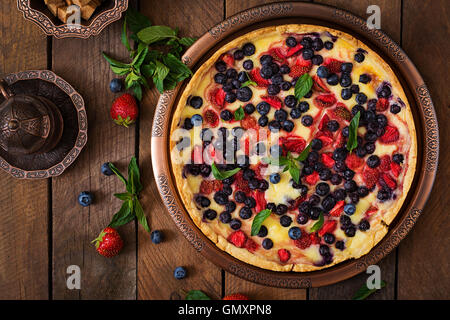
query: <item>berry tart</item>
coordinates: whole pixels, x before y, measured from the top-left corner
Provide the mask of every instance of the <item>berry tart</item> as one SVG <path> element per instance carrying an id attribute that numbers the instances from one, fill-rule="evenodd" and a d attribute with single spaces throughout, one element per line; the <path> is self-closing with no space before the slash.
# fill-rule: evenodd
<path id="1" fill-rule="evenodd" d="M 171 162 L 177 188 L 190 216 L 203 233 L 221 249 L 244 262 L 270 270 L 303 272 L 317 270 L 366 254 L 387 234 L 388 227 L 399 211 L 409 191 L 415 171 L 417 146 L 414 122 L 408 101 L 399 81 L 387 63 L 366 45 L 348 34 L 328 28 L 314 25 L 284 25 L 255 30 L 226 44 L 198 69 L 182 94 L 172 120 L 170 138 Z"/>

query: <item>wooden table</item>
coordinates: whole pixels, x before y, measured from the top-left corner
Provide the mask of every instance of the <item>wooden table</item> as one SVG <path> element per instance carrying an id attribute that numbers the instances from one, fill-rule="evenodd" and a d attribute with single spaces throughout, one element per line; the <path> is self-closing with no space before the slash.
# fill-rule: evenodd
<path id="1" fill-rule="evenodd" d="M 114 77 L 101 54 L 102 50 L 120 58 L 126 58 L 127 53 L 120 41 L 121 21 L 110 25 L 98 36 L 87 40 L 75 39 L 56 40 L 46 36 L 32 23 L 22 18 L 13 0 L 0 2 L 0 75 L 29 69 L 50 69 L 71 83 L 85 98 L 89 121 L 89 139 L 86 147 L 73 166 L 60 177 L 37 181 L 19 181 L 0 171 L 0 299 L 178 299 L 180 290 L 201 289 L 216 299 L 237 291 L 248 294 L 252 299 L 348 299 L 366 281 L 364 274 L 331 286 L 306 290 L 280 289 L 257 285 L 240 279 L 220 269 L 197 253 L 176 228 L 159 198 L 151 167 L 150 139 L 153 113 L 159 95 L 155 89 L 147 92 L 141 106 L 140 122 L 129 129 L 114 125 L 109 116 L 109 108 L 114 96 L 108 89 L 109 80 Z M 433 192 L 423 213 L 413 230 L 394 252 L 380 263 L 383 279 L 388 283 L 385 288 L 373 295 L 372 299 L 450 299 L 449 257 L 450 229 L 448 190 L 450 153 L 449 98 L 449 21 L 447 16 L 450 6 L 447 0 L 419 2 L 411 0 L 315 0 L 314 2 L 331 4 L 365 17 L 367 5 L 376 4 L 382 9 L 381 27 L 403 48 L 419 69 L 430 89 L 439 120 L 441 141 L 440 167 Z M 103 176 L 99 170 L 102 163 L 112 160 L 123 171 L 133 154 L 138 157 L 145 185 L 142 201 L 152 229 L 164 230 L 166 241 L 155 246 L 145 231 L 133 222 L 119 229 L 126 244 L 121 254 L 111 260 L 99 256 L 90 242 L 109 221 L 121 203 L 111 195 L 124 188 L 116 178 Z M 200 36 L 212 26 L 241 10 L 268 2 L 261 0 L 143 0 L 130 2 L 155 23 L 179 28 L 184 36 Z M 66 286 L 66 267 L 77 264 L 81 269 L 81 290 L 69 290 Z M 93 205 L 83 209 L 77 202 L 77 195 L 85 189 L 94 192 L 96 199 Z M 190 276 L 181 281 L 173 278 L 173 269 L 180 264 L 187 267 Z"/>

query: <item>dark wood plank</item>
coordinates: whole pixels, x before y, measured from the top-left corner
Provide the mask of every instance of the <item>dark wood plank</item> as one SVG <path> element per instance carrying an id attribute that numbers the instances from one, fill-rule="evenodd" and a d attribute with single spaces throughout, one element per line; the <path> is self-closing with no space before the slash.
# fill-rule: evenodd
<path id="1" fill-rule="evenodd" d="M 138 234 L 138 299 L 175 299 L 180 298 L 179 289 L 187 291 L 193 289 L 200 289 L 206 292 L 213 298 L 221 298 L 221 270 L 210 262 L 195 250 L 182 235 L 175 225 L 161 201 L 154 179 L 151 164 L 151 153 L 150 149 L 151 129 L 155 106 L 160 94 L 154 89 L 147 94 L 142 104 L 140 126 L 140 164 L 143 174 L 143 181 L 147 184 L 142 195 L 142 202 L 150 217 L 150 225 L 152 229 L 159 229 L 164 232 L 166 239 L 163 243 L 156 245 L 152 244 L 147 233 L 140 228 Z M 188 36 L 202 36 L 210 27 L 223 20 L 223 1 L 216 0 L 207 2 L 199 0 L 191 1 L 176 0 L 165 2 L 163 7 L 159 1 L 141 1 L 140 11 L 150 17 L 154 24 L 167 25 L 173 27 L 179 26 L 181 34 Z M 176 280 L 173 276 L 173 272 L 176 266 L 186 266 L 189 274 L 187 278 L 182 281 Z M 154 283 L 164 283 L 158 286 Z"/>
<path id="2" fill-rule="evenodd" d="M 349 11 L 364 18 L 368 16 L 366 10 L 369 5 L 378 5 L 381 10 L 381 29 L 389 35 L 398 43 L 400 43 L 401 17 L 401 1 L 397 0 L 393 1 L 389 0 L 379 0 L 375 1 L 371 0 L 352 1 L 338 0 L 318 0 L 314 2 L 332 5 Z M 365 282 L 368 276 L 364 273 L 340 283 L 330 286 L 315 289 L 311 289 L 309 295 L 310 299 L 350 299 L 353 295 Z M 387 283 L 386 287 L 370 297 L 369 299 L 394 299 L 395 295 L 395 266 L 396 258 L 394 252 L 377 264 L 381 267 L 382 279 Z"/>
<path id="3" fill-rule="evenodd" d="M 450 24 L 448 17 L 450 10 L 450 3 L 444 0 L 427 2 L 425 6 L 418 6 L 415 1 L 405 0 L 403 4 L 403 32 L 402 37 L 403 47 L 405 51 L 419 69 L 430 91 L 437 114 L 441 141 L 439 167 L 435 184 L 430 198 L 425 209 L 411 233 L 400 245 L 399 250 L 398 273 L 398 299 L 450 299 L 450 283 L 448 274 L 450 259 L 447 249 L 450 245 L 450 220 L 447 210 L 450 204 L 448 195 L 450 172 L 448 164 L 450 160 L 450 150 L 448 137 L 450 136 L 449 120 L 450 93 L 448 89 L 450 64 L 449 59 L 450 45 L 448 39 Z"/>
<path id="4" fill-rule="evenodd" d="M 53 181 L 53 299 L 136 299 L 136 247 L 135 224 L 131 223 L 118 229 L 125 243 L 122 252 L 116 257 L 109 259 L 99 256 L 91 242 L 110 221 L 113 215 L 120 207 L 121 202 L 113 197 L 113 193 L 124 191 L 124 186 L 115 176 L 107 177 L 101 174 L 100 169 L 101 164 L 107 161 L 113 161 L 124 173 L 130 158 L 135 154 L 135 127 L 127 128 L 118 126 L 110 119 L 109 110 L 112 100 L 116 97 L 108 89 L 109 82 L 114 76 L 102 55 L 104 51 L 119 59 L 128 57 L 126 50 L 120 41 L 121 22 L 117 22 L 105 28 L 100 35 L 87 40 L 75 39 L 53 40 L 53 70 L 64 78 L 78 90 L 85 100 L 89 124 L 88 141 L 87 145 L 73 167 Z M 68 290 L 66 286 L 66 268 L 70 265 L 78 265 L 81 269 L 81 290 Z M 92 191 L 95 196 L 95 204 L 83 209 L 77 202 L 77 196 L 82 191 Z"/>
<path id="5" fill-rule="evenodd" d="M 0 299 L 48 299 L 48 236 L 47 232 L 48 222 L 48 181 L 20 181 L 1 171 L 0 176 L 1 185 L 0 206 L 0 276 Z M 25 20 L 14 4 L 2 0 L 0 4 L 0 75 L 31 69 L 46 69 L 47 63 L 47 39 L 34 24 Z"/>
<path id="6" fill-rule="evenodd" d="M 288 299 L 295 300 L 306 300 L 306 290 L 286 289 L 274 288 L 253 283 L 239 278 L 227 272 L 225 274 L 225 294 L 232 294 L 238 292 L 248 295 L 251 299 L 258 300 L 270 299 L 271 300 L 284 300 Z M 226 0 L 226 16 L 228 17 L 237 13 L 240 11 L 253 7 L 277 1 L 257 0 Z"/>

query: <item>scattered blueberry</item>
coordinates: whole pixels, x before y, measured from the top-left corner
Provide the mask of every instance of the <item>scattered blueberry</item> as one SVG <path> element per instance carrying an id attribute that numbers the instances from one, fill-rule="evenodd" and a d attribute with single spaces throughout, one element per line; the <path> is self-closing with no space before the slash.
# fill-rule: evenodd
<path id="1" fill-rule="evenodd" d="M 79 204 L 83 206 L 84 207 L 86 207 L 92 204 L 93 200 L 93 194 L 87 191 L 84 191 L 79 194 L 78 199 Z"/>
<path id="2" fill-rule="evenodd" d="M 195 97 L 190 98 L 189 103 L 193 108 L 197 109 L 201 108 L 203 104 L 203 100 L 202 98 L 198 96 L 193 96 Z"/>
<path id="3" fill-rule="evenodd" d="M 124 88 L 123 80 L 119 78 L 116 78 L 112 79 L 109 86 L 111 91 L 111 92 L 116 93 L 121 92 Z"/>
<path id="4" fill-rule="evenodd" d="M 311 126 L 313 123 L 313 119 L 310 115 L 306 115 L 301 118 L 301 120 L 302 124 L 307 127 Z"/>
<path id="5" fill-rule="evenodd" d="M 367 160 L 367 165 L 371 168 L 375 168 L 379 166 L 380 164 L 380 159 L 379 157 L 375 155 L 371 155 Z"/>
<path id="6" fill-rule="evenodd" d="M 339 82 L 339 78 L 337 74 L 330 74 L 327 78 L 327 82 L 328 84 L 333 86 L 338 84 Z"/>
<path id="7" fill-rule="evenodd" d="M 345 89 L 342 89 L 341 94 L 342 99 L 347 100 L 349 100 L 352 96 L 352 94 L 351 89 L 347 88 L 343 88 Z"/>
<path id="8" fill-rule="evenodd" d="M 257 235 L 258 237 L 262 237 L 262 238 L 267 236 L 268 232 L 268 230 L 263 224 L 260 228 L 260 229 Z"/>
<path id="9" fill-rule="evenodd" d="M 227 70 L 227 66 L 225 62 L 221 60 L 215 63 L 215 67 L 218 72 L 225 72 Z"/>
<path id="10" fill-rule="evenodd" d="M 194 126 L 201 126 L 203 121 L 203 119 L 201 115 L 200 114 L 196 114 L 191 117 L 191 124 Z"/>
<path id="11" fill-rule="evenodd" d="M 401 110 L 401 107 L 397 104 L 393 104 L 392 106 L 391 104 L 390 111 L 390 112 L 394 114 L 398 114 Z"/>
<path id="12" fill-rule="evenodd" d="M 101 169 L 102 174 L 107 175 L 105 176 L 110 176 L 114 174 L 110 167 L 110 162 L 107 162 L 102 164 Z"/>
<path id="13" fill-rule="evenodd" d="M 315 52 L 311 49 L 303 49 L 302 54 L 303 59 L 308 60 L 309 60 L 313 57 L 314 53 Z"/>
<path id="14" fill-rule="evenodd" d="M 253 61 L 251 60 L 245 60 L 243 63 L 243 68 L 248 71 L 252 70 L 254 66 Z"/>
<path id="15" fill-rule="evenodd" d="M 370 82 L 371 80 L 371 79 L 370 75 L 366 74 L 361 74 L 359 78 L 359 82 L 362 83 L 366 84 Z"/>
<path id="16" fill-rule="evenodd" d="M 163 238 L 163 236 L 162 232 L 158 230 L 153 230 L 155 231 L 151 232 L 151 240 L 154 244 L 158 244 L 162 242 Z"/>
<path id="17" fill-rule="evenodd" d="M 297 44 L 297 42 L 295 38 L 293 37 L 288 37 L 286 40 L 286 44 L 288 47 L 292 47 L 291 48 L 296 46 Z"/>
<path id="18" fill-rule="evenodd" d="M 353 68 L 353 64 L 351 63 L 342 63 L 341 66 L 341 71 L 347 73 L 351 73 Z"/>
<path id="19" fill-rule="evenodd" d="M 255 53 L 256 49 L 254 45 L 255 44 L 249 43 L 245 43 L 247 44 L 244 44 L 242 49 L 244 53 L 244 55 L 249 56 L 253 55 Z"/>
<path id="20" fill-rule="evenodd" d="M 240 61 L 238 60 L 242 60 L 244 57 L 244 52 L 241 50 L 239 49 L 235 51 L 233 55 L 234 59 Z"/>
<path id="21" fill-rule="evenodd" d="M 230 222 L 230 228 L 234 230 L 239 230 L 241 227 L 241 221 L 238 219 L 232 219 Z"/>
<path id="22" fill-rule="evenodd" d="M 334 44 L 330 41 L 325 41 L 324 45 L 325 49 L 330 50 L 333 48 Z"/>
<path id="23" fill-rule="evenodd" d="M 323 57 L 320 55 L 314 55 L 311 60 L 314 65 L 321 65 L 323 62 Z"/>
<path id="24" fill-rule="evenodd" d="M 396 163 L 399 164 L 403 163 L 404 160 L 404 156 L 401 154 L 395 154 L 392 156 L 392 160 Z"/>
<path id="25" fill-rule="evenodd" d="M 181 266 L 177 267 L 176 267 L 174 271 L 174 277 L 179 280 L 180 280 L 185 278 L 187 273 L 185 268 Z"/>

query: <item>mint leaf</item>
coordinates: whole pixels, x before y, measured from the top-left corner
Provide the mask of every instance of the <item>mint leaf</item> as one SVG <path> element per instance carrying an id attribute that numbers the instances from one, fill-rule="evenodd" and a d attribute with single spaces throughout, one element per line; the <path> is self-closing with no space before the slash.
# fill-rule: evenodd
<path id="1" fill-rule="evenodd" d="M 145 28 L 138 32 L 137 35 L 139 39 L 139 40 L 148 45 L 159 41 L 164 39 L 171 38 L 175 38 L 176 36 L 176 31 L 169 27 L 165 26 L 151 26 L 146 28 Z"/>
<path id="2" fill-rule="evenodd" d="M 319 220 L 311 227 L 310 232 L 315 232 L 321 229 L 323 225 L 324 222 L 324 218 L 323 213 L 320 213 Z"/>
<path id="3" fill-rule="evenodd" d="M 295 160 L 300 161 L 305 161 L 307 158 L 310 152 L 311 147 L 311 143 L 309 143 L 307 147 L 303 150 L 297 158 L 295 158 Z"/>
<path id="4" fill-rule="evenodd" d="M 190 290 L 186 295 L 185 299 L 188 300 L 211 300 L 211 298 L 209 297 L 203 292 L 199 290 Z"/>
<path id="5" fill-rule="evenodd" d="M 138 11 L 130 7 L 129 7 L 126 13 L 126 18 L 130 31 L 134 33 L 138 33 L 141 30 L 152 25 L 149 19 Z"/>
<path id="6" fill-rule="evenodd" d="M 132 66 L 137 70 L 140 68 L 148 52 L 148 47 L 143 47 L 142 49 L 138 50 L 138 53 L 132 62 Z"/>
<path id="7" fill-rule="evenodd" d="M 131 47 L 129 43 L 127 31 L 127 17 L 125 17 L 123 26 L 121 36 L 121 41 L 127 49 L 128 51 L 132 51 Z"/>
<path id="8" fill-rule="evenodd" d="M 258 234 L 260 230 L 262 223 L 269 217 L 272 212 L 270 209 L 264 209 L 257 214 L 253 220 L 251 230 L 251 236 L 254 236 Z"/>
<path id="9" fill-rule="evenodd" d="M 298 167 L 292 162 L 291 162 L 288 169 L 290 174 L 292 178 L 296 184 L 299 184 L 300 180 L 300 171 Z"/>
<path id="10" fill-rule="evenodd" d="M 257 83 L 251 80 L 249 80 L 247 81 L 243 83 L 242 82 L 241 88 L 251 86 L 249 85 L 254 86 L 256 87 L 257 85 Z"/>
<path id="11" fill-rule="evenodd" d="M 135 157 L 132 157 L 128 167 L 128 178 L 127 191 L 134 195 L 139 194 L 142 190 L 143 188 L 140 181 L 140 175 L 139 168 L 137 164 L 137 161 Z"/>
<path id="12" fill-rule="evenodd" d="M 350 152 L 358 146 L 357 137 L 357 131 L 359 126 L 360 112 L 359 110 L 354 117 L 352 119 L 349 126 L 349 136 L 346 147 L 349 152 Z"/>
<path id="13" fill-rule="evenodd" d="M 128 223 L 134 219 L 135 217 L 129 205 L 128 201 L 125 201 L 120 209 L 113 217 L 109 225 L 107 226 L 114 228 L 116 228 L 120 226 Z"/>
<path id="14" fill-rule="evenodd" d="M 194 43 L 196 43 L 194 42 L 198 40 L 195 38 L 184 37 L 180 39 L 179 38 L 179 43 L 185 47 L 189 47 Z"/>
<path id="15" fill-rule="evenodd" d="M 117 168 L 111 163 L 109 163 L 109 166 L 110 168 L 119 179 L 120 180 L 121 180 L 126 186 L 128 182 L 127 181 Z"/>
<path id="16" fill-rule="evenodd" d="M 311 89 L 313 84 L 313 80 L 309 74 L 305 73 L 297 80 L 295 87 L 295 96 L 297 100 L 299 100 L 305 96 Z"/>
<path id="17" fill-rule="evenodd" d="M 234 113 L 234 119 L 236 120 L 240 120 L 244 119 L 245 115 L 244 111 L 241 105 Z"/>
<path id="18" fill-rule="evenodd" d="M 119 68 L 128 68 L 129 70 L 130 65 L 128 64 L 123 63 L 110 57 L 106 54 L 103 52 L 102 54 L 104 58 L 108 61 L 111 66 Z"/>
<path id="19" fill-rule="evenodd" d="M 139 222 L 147 232 L 150 232 L 150 229 L 148 225 L 147 219 L 144 212 L 142 207 L 138 199 L 135 199 L 134 203 L 135 215 Z"/>
<path id="20" fill-rule="evenodd" d="M 365 283 L 354 295 L 352 298 L 354 300 L 363 300 L 378 290 L 380 290 L 379 289 L 369 289 Z M 381 281 L 380 284 L 380 289 L 382 288 L 383 288 L 387 285 L 386 284 L 384 281 Z"/>
<path id="21" fill-rule="evenodd" d="M 131 199 L 132 199 L 132 194 L 131 194 L 127 192 L 125 193 L 115 193 L 114 196 L 119 199 L 123 201 L 127 201 Z"/>
<path id="22" fill-rule="evenodd" d="M 241 168 L 236 168 L 232 170 L 226 171 L 220 171 L 217 167 L 215 163 L 212 163 L 211 167 L 212 169 L 213 176 L 218 180 L 223 180 L 232 176 L 241 170 Z"/>

